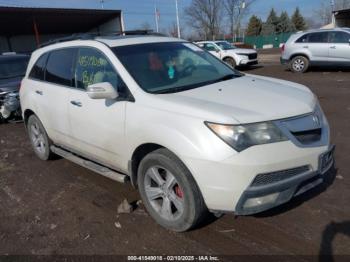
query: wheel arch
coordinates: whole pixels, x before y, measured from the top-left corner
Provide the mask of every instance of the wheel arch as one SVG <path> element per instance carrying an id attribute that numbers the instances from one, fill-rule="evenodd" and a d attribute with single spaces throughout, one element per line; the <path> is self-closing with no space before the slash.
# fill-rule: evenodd
<path id="1" fill-rule="evenodd" d="M 225 59 L 233 59 L 236 63 L 237 65 L 237 59 L 236 61 L 235 57 L 231 56 L 226 56 L 222 58 L 223 62 Z"/>
<path id="2" fill-rule="evenodd" d="M 290 60 L 291 60 L 298 56 L 302 56 L 306 58 L 310 61 L 310 56 L 308 54 L 304 53 L 296 53 L 292 55 L 291 54 Z"/>
<path id="3" fill-rule="evenodd" d="M 30 109 L 26 109 L 23 114 L 24 120 L 23 118 L 25 125 L 26 126 L 27 126 L 28 120 L 31 115 L 36 115 L 34 111 Z"/>
<path id="4" fill-rule="evenodd" d="M 167 148 L 161 145 L 154 143 L 145 143 L 140 145 L 133 151 L 131 159 L 128 164 L 129 173 L 130 177 L 130 180 L 134 188 L 137 188 L 137 174 L 140 163 L 145 156 L 154 151 L 161 148 Z"/>

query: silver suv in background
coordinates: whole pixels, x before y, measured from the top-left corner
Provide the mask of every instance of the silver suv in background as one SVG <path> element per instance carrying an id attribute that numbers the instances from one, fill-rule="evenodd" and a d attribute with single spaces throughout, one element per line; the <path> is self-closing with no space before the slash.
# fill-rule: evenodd
<path id="1" fill-rule="evenodd" d="M 281 64 L 288 64 L 293 72 L 304 73 L 311 66 L 317 65 L 318 66 L 350 66 L 350 28 L 335 28 L 337 29 L 326 30 L 322 29 L 296 33 L 291 36 L 282 48 Z"/>

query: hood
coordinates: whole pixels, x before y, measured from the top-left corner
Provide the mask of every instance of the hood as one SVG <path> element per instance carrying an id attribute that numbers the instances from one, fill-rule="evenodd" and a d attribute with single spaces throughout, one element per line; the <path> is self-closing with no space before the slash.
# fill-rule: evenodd
<path id="1" fill-rule="evenodd" d="M 240 48 L 236 48 L 231 50 L 226 50 L 225 52 L 229 53 L 242 54 L 252 54 L 257 53 L 257 51 L 253 49 L 246 49 Z"/>
<path id="2" fill-rule="evenodd" d="M 166 104 L 167 110 L 173 110 L 178 113 L 187 114 L 202 118 L 207 121 L 217 122 L 229 124 L 250 123 L 274 120 L 286 118 L 309 113 L 313 111 L 316 103 L 315 97 L 311 91 L 304 86 L 291 82 L 265 77 L 248 75 L 241 77 L 186 91 L 172 94 L 160 95 L 161 99 L 166 100 Z"/>
<path id="3" fill-rule="evenodd" d="M 16 78 L 0 79 L 0 93 L 5 92 L 9 92 L 18 91 L 19 89 L 20 84 L 23 77 L 14 77 Z"/>

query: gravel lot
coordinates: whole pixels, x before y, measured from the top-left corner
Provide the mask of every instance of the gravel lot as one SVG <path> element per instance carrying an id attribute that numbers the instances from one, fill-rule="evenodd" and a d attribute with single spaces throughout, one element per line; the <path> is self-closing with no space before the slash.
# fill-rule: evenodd
<path id="1" fill-rule="evenodd" d="M 279 258 L 304 261 L 309 259 L 318 260 L 318 255 L 322 254 L 337 255 L 334 260 L 345 261 L 350 258 L 350 119 L 350 72 L 342 72 L 336 69 L 317 69 L 302 75 L 291 73 L 278 64 L 278 55 L 275 51 L 269 52 L 264 51 L 261 57 L 262 65 L 246 72 L 294 81 L 309 86 L 317 95 L 330 123 L 332 132 L 332 142 L 337 145 L 336 154 L 337 167 L 332 174 L 334 178 L 333 184 L 326 188 L 321 186 L 295 199 L 283 206 L 256 216 L 236 217 L 230 214 L 217 219 L 209 219 L 205 225 L 193 231 L 181 234 L 170 232 L 157 225 L 141 207 L 131 214 L 117 214 L 118 205 L 126 198 L 131 202 L 138 201 L 139 194 L 129 185 L 118 184 L 63 159 L 46 162 L 39 161 L 32 153 L 23 124 L 0 124 L 0 254 L 71 255 L 95 255 L 138 254 L 159 255 L 163 254 L 182 255 L 194 254 L 203 255 L 283 255 Z M 299 255 L 294 258 L 289 255 Z"/>

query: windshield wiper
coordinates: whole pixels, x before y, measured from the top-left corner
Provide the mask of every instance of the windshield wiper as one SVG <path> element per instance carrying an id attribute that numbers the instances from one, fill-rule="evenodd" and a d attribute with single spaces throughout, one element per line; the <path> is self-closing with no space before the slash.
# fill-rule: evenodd
<path id="1" fill-rule="evenodd" d="M 166 94 L 179 92 L 189 90 L 198 87 L 212 84 L 232 79 L 238 77 L 242 76 L 241 75 L 233 74 L 228 74 L 218 79 L 210 81 L 188 86 L 176 87 L 168 89 L 155 91 L 151 92 L 154 94 Z"/>
<path id="2" fill-rule="evenodd" d="M 215 80 L 211 81 L 211 83 L 216 83 L 232 79 L 236 77 L 239 77 L 239 75 L 233 74 L 228 74 Z"/>

